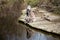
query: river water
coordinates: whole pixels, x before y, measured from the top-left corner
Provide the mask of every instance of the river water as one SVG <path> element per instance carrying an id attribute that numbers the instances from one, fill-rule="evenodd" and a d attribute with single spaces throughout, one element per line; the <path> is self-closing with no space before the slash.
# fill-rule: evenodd
<path id="1" fill-rule="evenodd" d="M 37 30 L 31 29 L 32 30 L 28 29 L 28 30 L 25 30 L 26 29 L 21 27 L 21 30 L 23 30 L 23 31 L 21 31 L 21 36 L 20 36 L 16 34 L 13 35 L 12 36 L 8 34 L 5 36 L 5 39 L 3 39 L 0 37 L 0 40 L 60 40 L 60 36 L 52 35 L 52 34 L 49 34 L 48 33 L 47 34 L 39 31 L 36 31 Z M 29 31 L 28 30 L 29 30 Z M 33 30 L 33 31 L 32 31 Z"/>
<path id="2" fill-rule="evenodd" d="M 19 37 L 20 36 L 12 35 L 14 36 L 7 35 L 6 39 L 7 38 L 6 40 L 60 40 L 60 37 L 57 36 L 57 37 L 50 35 L 45 34 L 40 32 L 34 31 L 35 32 L 31 34 L 29 38 L 27 38 L 27 34 L 25 32 L 21 34 L 23 35 Z"/>

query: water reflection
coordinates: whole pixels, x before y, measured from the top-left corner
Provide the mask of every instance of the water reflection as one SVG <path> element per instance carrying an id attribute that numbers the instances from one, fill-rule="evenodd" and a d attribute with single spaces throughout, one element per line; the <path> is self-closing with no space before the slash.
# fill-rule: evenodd
<path id="1" fill-rule="evenodd" d="M 35 35 L 31 37 L 30 40 L 60 40 L 58 37 L 56 38 L 50 35 L 46 35 L 42 33 L 37 32 L 34 34 Z"/>
<path id="2" fill-rule="evenodd" d="M 16 35 L 11 36 L 9 35 L 6 36 L 6 40 L 56 40 L 60 40 L 60 38 L 51 36 L 52 35 L 48 35 L 38 32 L 34 32 L 34 34 L 28 39 L 27 39 L 26 34 L 27 33 L 22 33 L 24 34 L 20 37 Z"/>

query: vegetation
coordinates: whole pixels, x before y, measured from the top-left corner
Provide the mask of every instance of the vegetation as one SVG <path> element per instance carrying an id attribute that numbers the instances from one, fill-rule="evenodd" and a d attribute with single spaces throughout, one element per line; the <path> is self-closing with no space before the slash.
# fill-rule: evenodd
<path id="1" fill-rule="evenodd" d="M 0 0 L 0 33 L 1 37 L 0 35 L 0 40 L 8 40 L 6 38 L 7 35 L 11 35 L 9 36 L 12 37 L 12 35 L 16 35 L 16 32 L 19 36 L 21 34 L 22 35 L 23 30 L 20 24 L 20 27 L 17 23 L 17 21 L 21 14 L 21 11 L 23 7 L 22 8 L 24 0 L 20 1 L 22 0 Z M 11 40 L 13 40 L 12 38 Z M 17 30 L 17 28 L 18 28 L 18 29 Z M 3 39 L 1 39 L 1 38 L 2 38 Z"/>
<path id="2" fill-rule="evenodd" d="M 56 7 L 58 8 L 54 9 L 53 13 L 57 14 L 55 15 L 60 15 L 60 7 Z"/>
<path id="3" fill-rule="evenodd" d="M 30 6 L 35 7 L 39 2 L 39 0 L 26 0 L 26 3 L 32 5 Z"/>

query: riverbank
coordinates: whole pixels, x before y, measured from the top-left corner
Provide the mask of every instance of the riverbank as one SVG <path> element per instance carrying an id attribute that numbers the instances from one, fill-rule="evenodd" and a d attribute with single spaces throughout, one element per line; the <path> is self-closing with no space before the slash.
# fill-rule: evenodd
<path id="1" fill-rule="evenodd" d="M 36 8 L 32 8 L 34 9 L 34 12 L 36 16 L 36 21 L 31 23 L 26 23 L 28 24 L 35 28 L 44 30 L 48 32 L 57 33 L 55 34 L 60 34 L 60 30 L 59 32 L 60 28 L 60 16 L 52 15 L 52 13 L 48 12 L 45 10 L 39 9 L 41 10 L 36 10 Z M 21 21 L 25 22 L 25 19 L 26 15 L 21 14 L 23 15 L 18 19 Z M 40 12 L 35 12 L 38 11 Z"/>

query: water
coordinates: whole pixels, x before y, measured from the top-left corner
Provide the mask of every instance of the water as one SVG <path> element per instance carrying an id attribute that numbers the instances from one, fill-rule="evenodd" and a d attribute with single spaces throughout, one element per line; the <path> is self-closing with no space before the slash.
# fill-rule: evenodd
<path id="1" fill-rule="evenodd" d="M 11 35 L 6 35 L 6 40 L 60 40 L 60 38 L 59 37 L 55 37 L 51 35 L 48 35 L 40 32 L 34 31 L 36 32 L 32 33 L 30 38 L 28 38 L 26 37 L 26 33 L 22 33 L 23 35 L 19 37 L 20 36 L 15 35 L 9 36 Z"/>
<path id="2" fill-rule="evenodd" d="M 47 33 L 47 34 L 40 31 L 39 31 L 32 29 L 31 30 L 27 29 L 26 31 L 26 28 L 19 27 L 22 28 L 18 30 L 21 30 L 21 35 L 15 34 L 11 35 L 9 34 L 5 35 L 5 37 L 3 39 L 1 34 L 0 36 L 0 40 L 60 40 L 60 36 L 58 36 L 50 34 Z M 30 30 L 29 31 L 28 35 L 30 35 L 29 39 L 27 36 L 27 30 Z M 26 27 L 24 25 L 21 26 Z M 32 32 L 32 30 L 33 30 L 33 31 Z"/>

